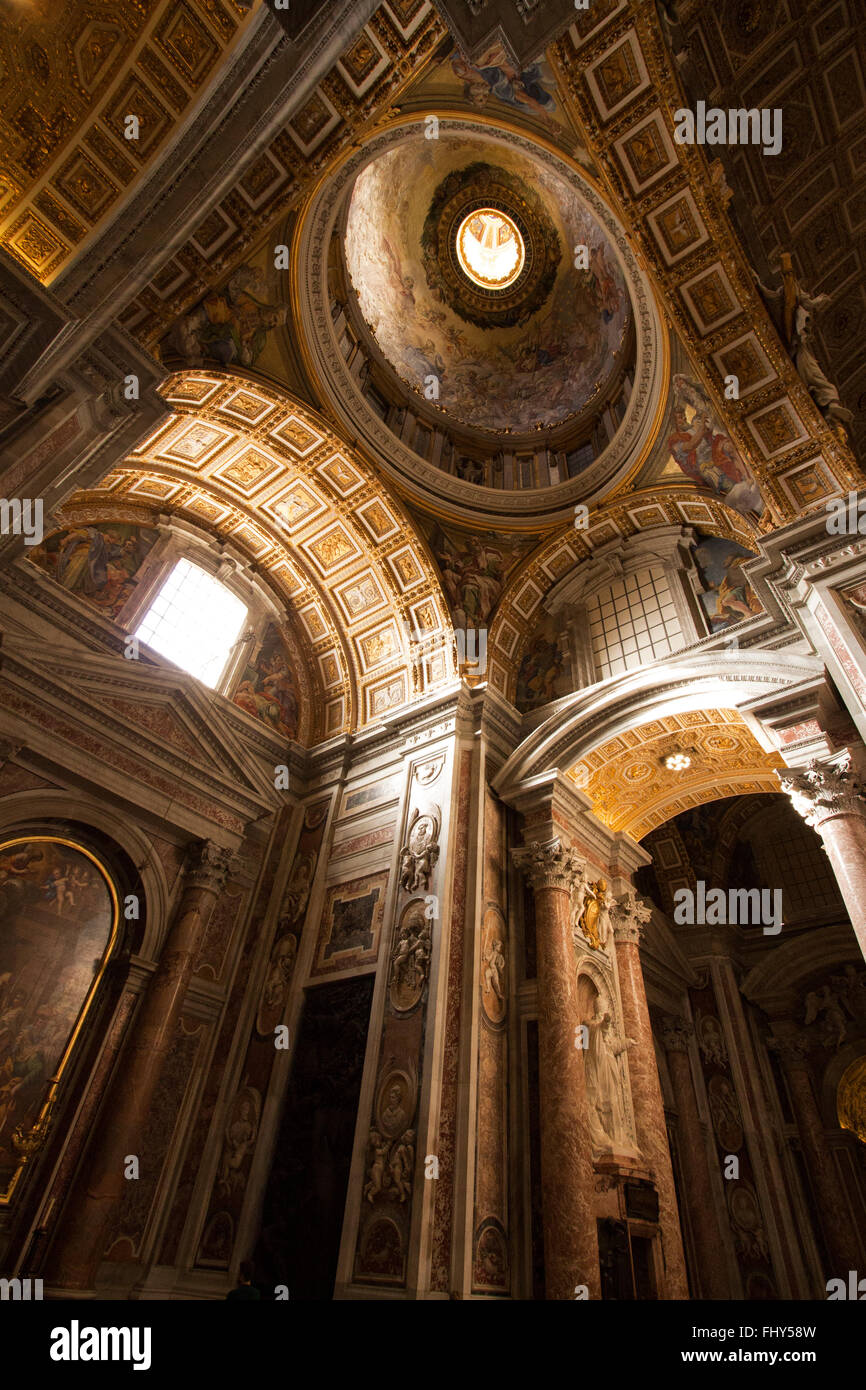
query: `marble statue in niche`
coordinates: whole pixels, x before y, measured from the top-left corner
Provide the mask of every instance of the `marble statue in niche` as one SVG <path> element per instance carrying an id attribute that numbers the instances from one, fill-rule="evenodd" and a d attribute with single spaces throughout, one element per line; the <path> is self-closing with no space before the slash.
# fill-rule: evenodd
<path id="1" fill-rule="evenodd" d="M 585 1075 L 592 1145 L 597 1149 L 608 1149 L 618 1143 L 628 1143 L 628 1127 L 622 1090 L 619 1057 L 626 1049 L 627 1044 L 616 1039 L 613 1032 L 611 1015 L 597 994 L 592 1014 L 585 1021 L 587 1032 L 587 1044 L 584 1055 Z"/>
<path id="2" fill-rule="evenodd" d="M 440 851 L 438 842 L 441 819 L 439 806 L 431 805 L 424 814 L 416 807 L 410 820 L 407 840 L 401 852 L 400 869 L 400 884 L 405 891 L 414 892 L 428 889 L 433 870 L 438 860 Z"/>

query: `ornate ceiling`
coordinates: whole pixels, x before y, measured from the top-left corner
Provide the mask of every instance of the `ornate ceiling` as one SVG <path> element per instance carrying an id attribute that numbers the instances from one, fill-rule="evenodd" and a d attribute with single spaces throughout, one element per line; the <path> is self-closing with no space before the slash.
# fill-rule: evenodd
<path id="1" fill-rule="evenodd" d="M 441 134 L 436 140 L 409 140 L 386 151 L 360 171 L 349 196 L 343 248 L 359 312 L 380 353 L 419 397 L 435 400 L 440 410 L 472 428 L 521 434 L 596 410 L 614 378 L 625 372 L 631 311 L 626 285 L 608 237 L 573 186 L 526 150 L 515 150 L 480 139 Z M 473 207 L 495 207 L 516 220 L 527 250 L 522 274 L 510 289 L 484 291 L 473 286 L 457 263 L 455 242 L 460 225 Z M 577 246 L 587 247 L 582 269 L 575 265 Z"/>
<path id="2" fill-rule="evenodd" d="M 93 492 L 75 494 L 59 519 L 109 518 L 150 523 L 168 514 L 184 518 L 205 533 L 235 548 L 267 583 L 290 617 L 309 672 L 315 716 L 309 729 L 312 743 L 382 719 L 388 712 L 446 685 L 455 673 L 450 620 L 436 573 L 423 545 L 413 539 L 406 514 L 381 486 L 370 468 L 307 409 L 259 385 L 216 373 L 183 373 L 169 379 L 164 393 L 174 412 L 169 420 Z"/>
<path id="3" fill-rule="evenodd" d="M 612 830 L 625 832 L 638 840 L 684 809 L 731 795 L 780 791 L 773 769 L 785 766 L 778 754 L 763 751 L 745 720 L 737 711 L 714 709 L 677 714 L 643 724 L 606 742 L 580 761 L 568 774 L 592 800 L 595 815 Z M 680 751 L 690 758 L 690 765 L 684 772 L 666 768 L 665 758 Z"/>
<path id="4" fill-rule="evenodd" d="M 50 283 L 118 205 L 162 151 L 223 58 L 250 21 L 250 9 L 227 0 L 134 0 L 124 6 L 104 0 L 1 0 L 0 19 L 0 243 L 43 283 Z M 125 117 L 138 116 L 138 139 L 125 138 Z"/>
<path id="5" fill-rule="evenodd" d="M 721 107 L 768 107 L 782 110 L 783 146 L 779 155 L 766 159 L 760 149 L 746 145 L 720 149 L 734 193 L 734 213 L 762 275 L 778 285 L 779 254 L 791 251 L 797 275 L 812 294 L 829 293 L 832 303 L 816 317 L 816 352 L 855 417 L 851 436 L 861 455 L 866 447 L 866 368 L 862 348 L 866 306 L 866 10 L 863 0 L 838 0 L 821 4 L 793 4 L 775 0 L 714 6 L 683 0 L 676 7 L 682 21 L 674 36 L 689 94 Z"/>

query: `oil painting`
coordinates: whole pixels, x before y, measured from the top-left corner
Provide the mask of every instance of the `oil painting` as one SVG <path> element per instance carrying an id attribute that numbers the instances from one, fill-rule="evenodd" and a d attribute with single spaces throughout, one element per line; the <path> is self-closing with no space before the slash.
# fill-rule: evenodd
<path id="1" fill-rule="evenodd" d="M 87 851 L 55 838 L 35 837 L 31 839 L 11 839 L 0 845 L 0 1178 L 0 1193 L 8 1195 L 20 1166 L 15 1140 L 27 1135 L 36 1124 L 47 1096 L 50 1080 L 63 1070 L 77 1021 L 82 1016 L 114 937 L 117 921 L 116 896 L 103 869 Z"/>

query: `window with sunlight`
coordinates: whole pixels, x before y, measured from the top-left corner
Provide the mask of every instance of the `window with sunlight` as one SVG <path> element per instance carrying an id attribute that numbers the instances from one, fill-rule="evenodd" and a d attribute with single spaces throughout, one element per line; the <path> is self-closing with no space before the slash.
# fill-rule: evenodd
<path id="1" fill-rule="evenodd" d="M 175 565 L 135 633 L 137 638 L 213 689 L 219 681 L 247 615 L 247 607 L 221 583 L 205 571 L 183 558 Z"/>

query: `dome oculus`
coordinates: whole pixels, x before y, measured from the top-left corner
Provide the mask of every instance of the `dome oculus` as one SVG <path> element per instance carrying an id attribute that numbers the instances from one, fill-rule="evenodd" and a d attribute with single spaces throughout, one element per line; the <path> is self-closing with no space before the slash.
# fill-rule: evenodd
<path id="1" fill-rule="evenodd" d="M 519 278 L 525 261 L 525 248 L 523 238 L 514 221 L 503 212 L 492 208 L 481 208 L 473 211 L 464 218 L 458 230 L 456 244 L 458 262 L 464 274 L 475 284 L 485 289 L 506 289 Z"/>

